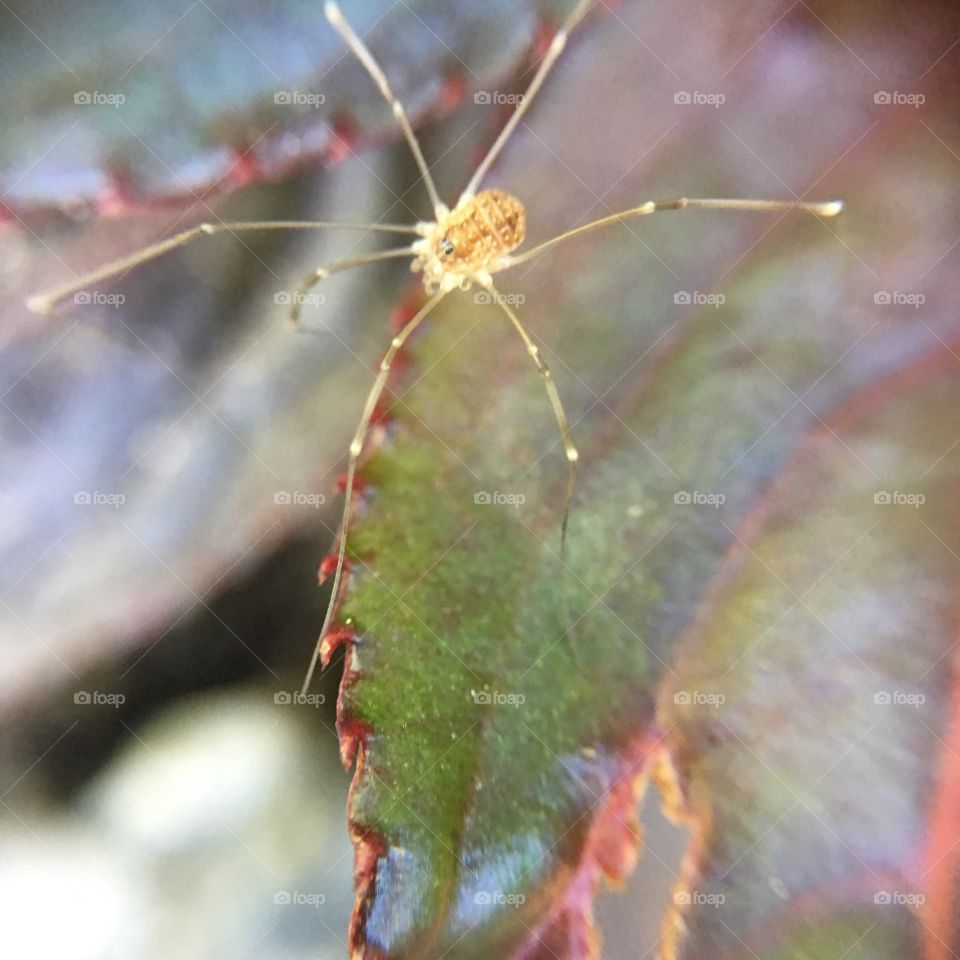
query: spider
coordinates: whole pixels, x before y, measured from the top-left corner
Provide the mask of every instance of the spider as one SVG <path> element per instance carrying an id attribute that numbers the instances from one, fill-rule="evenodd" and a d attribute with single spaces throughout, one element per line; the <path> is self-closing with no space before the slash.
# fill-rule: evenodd
<path id="1" fill-rule="evenodd" d="M 307 693 L 335 613 L 345 562 L 348 526 L 357 468 L 374 411 L 385 388 L 395 357 L 415 330 L 450 292 L 479 286 L 490 294 L 488 301 L 500 308 L 515 328 L 543 380 L 559 429 L 569 468 L 561 530 L 561 548 L 565 541 L 578 457 L 567 416 L 549 368 L 513 307 L 496 289 L 494 275 L 540 256 L 558 243 L 605 226 L 667 210 L 712 209 L 751 211 L 804 210 L 821 217 L 833 217 L 842 210 L 842 201 L 814 202 L 737 199 L 679 198 L 647 202 L 576 227 L 517 254 L 526 236 L 526 212 L 522 201 L 507 192 L 493 188 L 479 189 L 497 158 L 520 123 L 566 45 L 571 32 L 597 0 L 578 0 L 553 38 L 522 98 L 480 163 L 452 209 L 443 203 L 403 104 L 397 99 L 383 70 L 333 0 L 324 5 L 325 17 L 365 68 L 389 104 L 414 157 L 434 211 L 434 220 L 409 225 L 316 221 L 268 221 L 201 224 L 109 264 L 59 288 L 30 298 L 27 305 L 36 312 L 49 313 L 63 298 L 101 280 L 112 278 L 156 257 L 208 235 L 263 230 L 345 228 L 407 235 L 418 238 L 405 246 L 338 261 L 318 268 L 304 280 L 292 302 L 291 321 L 298 325 L 301 302 L 312 287 L 334 273 L 375 262 L 410 256 L 412 270 L 421 274 L 428 299 L 394 337 L 382 358 L 350 447 L 344 492 L 344 504 L 330 601 L 301 691 Z"/>

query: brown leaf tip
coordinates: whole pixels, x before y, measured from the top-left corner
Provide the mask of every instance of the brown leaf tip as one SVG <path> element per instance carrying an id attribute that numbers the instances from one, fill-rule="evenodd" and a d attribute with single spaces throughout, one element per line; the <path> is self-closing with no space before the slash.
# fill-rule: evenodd
<path id="1" fill-rule="evenodd" d="M 335 653 L 340 647 L 353 643 L 356 637 L 356 631 L 351 625 L 334 625 L 324 636 L 321 642 L 320 653 L 321 664 L 324 669 L 328 667 Z"/>
<path id="2" fill-rule="evenodd" d="M 354 845 L 354 885 L 356 896 L 348 936 L 348 945 L 351 959 L 375 960 L 383 954 L 367 943 L 365 936 L 366 919 L 375 893 L 378 863 L 386 854 L 386 843 L 380 835 L 370 830 L 352 829 L 352 838 Z"/>
<path id="3" fill-rule="evenodd" d="M 629 746 L 620 757 L 618 770 L 590 826 L 579 867 L 558 904 L 539 930 L 532 935 L 517 954 L 515 960 L 595 960 L 599 956 L 600 938 L 594 923 L 593 904 L 602 878 L 611 888 L 622 885 L 636 865 L 642 839 L 642 832 L 637 813 L 638 803 L 646 784 L 648 760 L 654 745 L 645 736 Z"/>
<path id="4" fill-rule="evenodd" d="M 336 570 L 338 558 L 336 553 L 326 555 L 319 564 L 317 577 L 318 585 L 322 586 L 328 578 L 334 574 Z M 343 575 L 348 577 L 351 567 L 349 559 L 345 557 L 343 563 Z"/>

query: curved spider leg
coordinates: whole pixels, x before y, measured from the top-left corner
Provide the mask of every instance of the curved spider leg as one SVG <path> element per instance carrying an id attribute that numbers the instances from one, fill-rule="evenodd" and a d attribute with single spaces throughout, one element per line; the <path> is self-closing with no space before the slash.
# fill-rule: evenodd
<path id="1" fill-rule="evenodd" d="M 398 352 L 412 333 L 446 295 L 442 290 L 429 299 L 395 336 L 380 363 L 379 371 L 373 386 L 368 394 L 359 424 L 349 449 L 349 457 L 344 496 L 344 503 L 335 570 L 330 599 L 318 640 L 301 689 L 303 696 L 308 692 L 321 652 L 321 644 L 330 627 L 337 608 L 346 551 L 347 533 L 357 464 L 362 451 L 374 409 L 386 385 L 393 362 Z"/>
<path id="2" fill-rule="evenodd" d="M 91 285 L 126 273 L 147 262 L 201 238 L 222 233 L 236 234 L 256 231 L 301 230 L 336 228 L 354 229 L 407 234 L 418 234 L 416 227 L 389 224 L 325 221 L 250 221 L 226 223 L 203 223 L 86 273 L 74 280 L 46 292 L 34 295 L 27 299 L 27 306 L 33 312 L 46 315 L 51 314 L 58 303 L 66 297 Z"/>
<path id="3" fill-rule="evenodd" d="M 327 0 L 324 7 L 326 17 L 370 75 L 391 107 L 394 116 L 400 125 L 413 154 L 430 197 L 437 220 L 448 210 L 441 200 L 419 143 L 410 123 L 404 107 L 394 93 L 383 71 L 367 47 L 345 18 L 338 4 L 332 0 Z"/>
<path id="4" fill-rule="evenodd" d="M 566 536 L 569 516 L 576 480 L 576 470 L 579 454 L 573 442 L 569 422 L 564 410 L 560 396 L 548 365 L 543 359 L 537 346 L 513 309 L 499 294 L 491 282 L 487 287 L 494 301 L 506 314 L 521 337 L 527 350 L 543 380 L 559 428 L 569 467 L 569 472 L 561 530 L 561 559 L 565 556 Z"/>
<path id="5" fill-rule="evenodd" d="M 843 209 L 843 201 L 812 202 L 768 200 L 688 198 L 683 197 L 668 200 L 652 201 L 601 218 L 564 232 L 518 255 L 505 257 L 499 269 L 505 269 L 531 260 L 561 242 L 583 233 L 608 225 L 662 211 L 699 209 L 761 212 L 799 210 L 808 212 L 820 217 L 829 218 L 838 215 Z"/>
<path id="6" fill-rule="evenodd" d="M 363 265 L 401 257 L 413 255 L 414 251 L 412 247 L 402 247 L 332 262 L 328 266 L 318 268 L 307 276 L 300 285 L 292 298 L 289 319 L 293 326 L 299 328 L 301 307 L 305 297 L 314 286 L 331 275 Z"/>
<path id="7" fill-rule="evenodd" d="M 595 0 L 579 0 L 566 19 L 561 29 L 554 37 L 534 76 L 514 111 L 489 150 L 475 171 L 463 193 L 461 199 L 473 196 L 495 160 L 506 144 L 524 116 L 553 66 L 565 47 L 570 33 L 584 16 Z"/>

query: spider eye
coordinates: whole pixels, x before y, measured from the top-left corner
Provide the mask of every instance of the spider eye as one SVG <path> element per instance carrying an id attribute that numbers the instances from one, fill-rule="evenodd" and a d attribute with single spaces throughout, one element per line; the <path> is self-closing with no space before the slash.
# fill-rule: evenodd
<path id="1" fill-rule="evenodd" d="M 445 236 L 440 243 L 440 250 L 443 255 L 448 256 L 452 255 L 455 250 L 454 244 L 447 238 Z"/>

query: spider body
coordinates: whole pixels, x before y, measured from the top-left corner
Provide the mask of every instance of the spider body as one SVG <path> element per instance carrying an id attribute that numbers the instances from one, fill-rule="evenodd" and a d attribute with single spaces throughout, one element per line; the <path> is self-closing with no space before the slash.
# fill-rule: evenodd
<path id="1" fill-rule="evenodd" d="M 440 211 L 437 221 L 417 225 L 423 238 L 412 245 L 415 255 L 411 269 L 422 273 L 427 293 L 450 292 L 456 288 L 467 290 L 475 283 L 489 287 L 492 273 L 507 266 L 506 257 L 524 241 L 526 229 L 526 211 L 520 200 L 502 190 L 488 189 L 471 196 L 465 194 L 451 212 Z"/>

